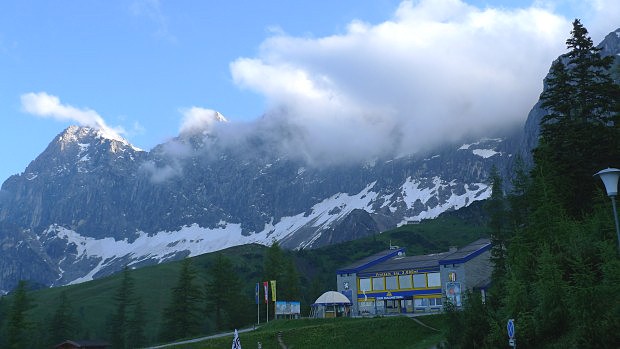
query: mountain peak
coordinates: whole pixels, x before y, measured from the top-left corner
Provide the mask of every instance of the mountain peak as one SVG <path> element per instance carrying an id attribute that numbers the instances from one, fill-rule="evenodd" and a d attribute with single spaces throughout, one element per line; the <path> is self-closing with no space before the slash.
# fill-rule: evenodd
<path id="1" fill-rule="evenodd" d="M 222 114 L 215 110 L 193 107 L 184 111 L 185 116 L 180 129 L 180 136 L 186 135 L 205 134 L 209 134 L 215 125 L 222 123 L 227 123 L 228 121 Z"/>
<path id="2" fill-rule="evenodd" d="M 62 150 L 67 144 L 72 143 L 88 142 L 93 139 L 97 139 L 101 141 L 108 140 L 112 142 L 112 151 L 115 151 L 119 145 L 132 148 L 135 151 L 144 151 L 132 145 L 129 142 L 114 131 L 110 129 L 98 129 L 89 127 L 72 125 L 63 131 L 59 136 L 57 140 L 61 147 Z"/>

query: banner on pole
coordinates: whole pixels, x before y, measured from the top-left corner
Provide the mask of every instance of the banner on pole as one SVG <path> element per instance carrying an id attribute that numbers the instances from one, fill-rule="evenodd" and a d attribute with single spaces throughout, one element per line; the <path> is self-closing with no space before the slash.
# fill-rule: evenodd
<path id="1" fill-rule="evenodd" d="M 255 300 L 256 304 L 259 304 L 259 283 L 256 283 L 255 292 Z"/>
<path id="2" fill-rule="evenodd" d="M 232 344 L 232 349 L 241 349 L 240 339 L 239 338 L 237 329 L 235 329 L 234 336 Z"/>
<path id="3" fill-rule="evenodd" d="M 271 280 L 270 283 L 271 283 L 272 301 L 275 302 L 276 302 L 276 280 Z"/>
<path id="4" fill-rule="evenodd" d="M 265 304 L 268 304 L 268 293 L 269 295 L 268 288 L 268 283 L 266 280 L 264 283 L 263 281 L 264 293 L 264 300 Z"/>

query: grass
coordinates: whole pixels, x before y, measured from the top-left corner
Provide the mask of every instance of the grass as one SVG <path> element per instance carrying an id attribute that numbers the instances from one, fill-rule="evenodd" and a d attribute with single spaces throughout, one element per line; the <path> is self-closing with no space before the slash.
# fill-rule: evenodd
<path id="1" fill-rule="evenodd" d="M 287 347 L 293 349 L 297 348 L 312 349 L 379 348 L 428 349 L 443 341 L 444 315 L 438 314 L 418 318 L 426 324 L 439 330 L 435 331 L 422 326 L 407 316 L 364 318 L 310 319 L 290 320 L 280 320 L 272 321 L 254 331 L 239 334 L 242 347 L 256 348 L 259 341 L 263 348 L 280 348 L 277 339 L 280 332 L 282 340 Z M 186 349 L 207 349 L 224 348 L 232 345 L 232 336 L 210 339 L 201 342 L 174 346 L 169 348 Z"/>

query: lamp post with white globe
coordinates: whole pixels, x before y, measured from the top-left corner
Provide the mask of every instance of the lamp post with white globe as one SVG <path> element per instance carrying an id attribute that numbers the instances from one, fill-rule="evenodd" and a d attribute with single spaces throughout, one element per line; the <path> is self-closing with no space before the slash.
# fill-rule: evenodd
<path id="1" fill-rule="evenodd" d="M 618 183 L 620 176 L 620 169 L 614 168 L 607 168 L 596 173 L 595 176 L 599 176 L 601 180 L 602 180 L 607 192 L 607 195 L 611 198 L 616 229 L 619 249 L 620 254 L 620 224 L 619 224 L 615 199 L 618 194 Z"/>

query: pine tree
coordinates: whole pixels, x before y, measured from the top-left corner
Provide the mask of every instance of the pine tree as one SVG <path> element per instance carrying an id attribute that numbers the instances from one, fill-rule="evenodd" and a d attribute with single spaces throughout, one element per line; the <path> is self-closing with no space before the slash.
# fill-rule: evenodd
<path id="1" fill-rule="evenodd" d="M 560 200 L 571 217 L 578 218 L 592 210 L 592 196 L 597 183 L 592 175 L 604 167 L 620 165 L 620 125 L 619 121 L 620 87 L 613 82 L 609 71 L 614 57 L 601 57 L 599 48 L 594 47 L 586 29 L 578 20 L 574 20 L 571 36 L 566 42 L 569 52 L 554 63 L 546 83 L 547 87 L 541 96 L 542 106 L 548 110 L 548 115 L 544 116 L 541 122 L 541 135 L 539 147 L 535 150 L 535 160 L 548 162 L 554 178 L 554 184 Z"/>
<path id="2" fill-rule="evenodd" d="M 50 343 L 55 344 L 62 342 L 64 340 L 74 337 L 77 332 L 77 321 L 73 313 L 72 305 L 66 295 L 66 291 L 62 291 L 60 295 L 58 305 L 49 323 L 49 337 Z"/>
<path id="3" fill-rule="evenodd" d="M 202 313 L 200 304 L 203 298 L 200 289 L 196 284 L 196 272 L 192 266 L 190 259 L 185 259 L 182 264 L 177 284 L 172 289 L 172 297 L 170 303 L 164 310 L 163 318 L 164 324 L 160 336 L 162 340 L 172 340 L 192 336 L 200 333 L 202 322 Z"/>
<path id="4" fill-rule="evenodd" d="M 284 300 L 288 300 L 291 301 L 295 300 L 299 300 L 301 295 L 300 286 L 300 277 L 295 265 L 293 258 L 289 257 L 285 264 L 284 273 L 280 288 L 281 289 L 279 297 Z"/>
<path id="5" fill-rule="evenodd" d="M 133 311 L 130 316 L 128 320 L 127 331 L 127 346 L 130 348 L 138 348 L 143 346 L 146 342 L 145 328 L 146 322 L 146 316 L 142 301 L 138 299 L 133 307 Z"/>
<path id="6" fill-rule="evenodd" d="M 121 284 L 117 290 L 113 298 L 115 305 L 115 310 L 108 323 L 108 332 L 111 339 L 112 347 L 117 348 L 128 348 L 127 344 L 127 333 L 129 313 L 130 308 L 134 303 L 134 281 L 129 272 L 129 268 L 126 265 L 122 274 Z"/>
<path id="7" fill-rule="evenodd" d="M 284 275 L 285 257 L 281 248 L 278 241 L 274 240 L 271 245 L 266 252 L 264 259 L 264 274 L 265 280 L 275 280 L 279 279 Z"/>
<path id="8" fill-rule="evenodd" d="M 528 210 L 528 199 L 527 194 L 530 189 L 531 181 L 523 159 L 519 156 L 516 157 L 514 165 L 514 172 L 512 180 L 511 179 L 512 188 L 507 197 L 509 205 L 509 210 L 508 214 L 510 225 L 512 230 L 523 229 L 527 222 Z"/>
<path id="9" fill-rule="evenodd" d="M 508 240 L 508 231 L 506 222 L 507 218 L 506 203 L 503 191 L 503 181 L 496 167 L 493 166 L 490 173 L 490 177 L 492 189 L 492 193 L 490 198 L 485 205 L 486 210 L 489 216 L 489 221 L 488 225 L 491 232 L 491 259 L 493 266 L 492 277 L 493 283 L 489 301 L 494 309 L 499 307 L 499 302 L 505 293 L 506 263 L 506 251 Z"/>
<path id="10" fill-rule="evenodd" d="M 29 346 L 28 330 L 32 327 L 32 323 L 28 318 L 27 311 L 34 307 L 27 291 L 27 285 L 25 281 L 19 281 L 18 285 L 13 294 L 13 300 L 8 312 L 7 339 L 9 349 L 18 349 L 30 347 Z"/>
<path id="11" fill-rule="evenodd" d="M 228 327 L 236 312 L 235 305 L 238 300 L 242 298 L 240 293 L 241 283 L 237 276 L 230 259 L 219 252 L 214 263 L 209 269 L 210 280 L 206 283 L 207 312 L 213 311 L 215 315 L 215 325 L 218 330 Z"/>

